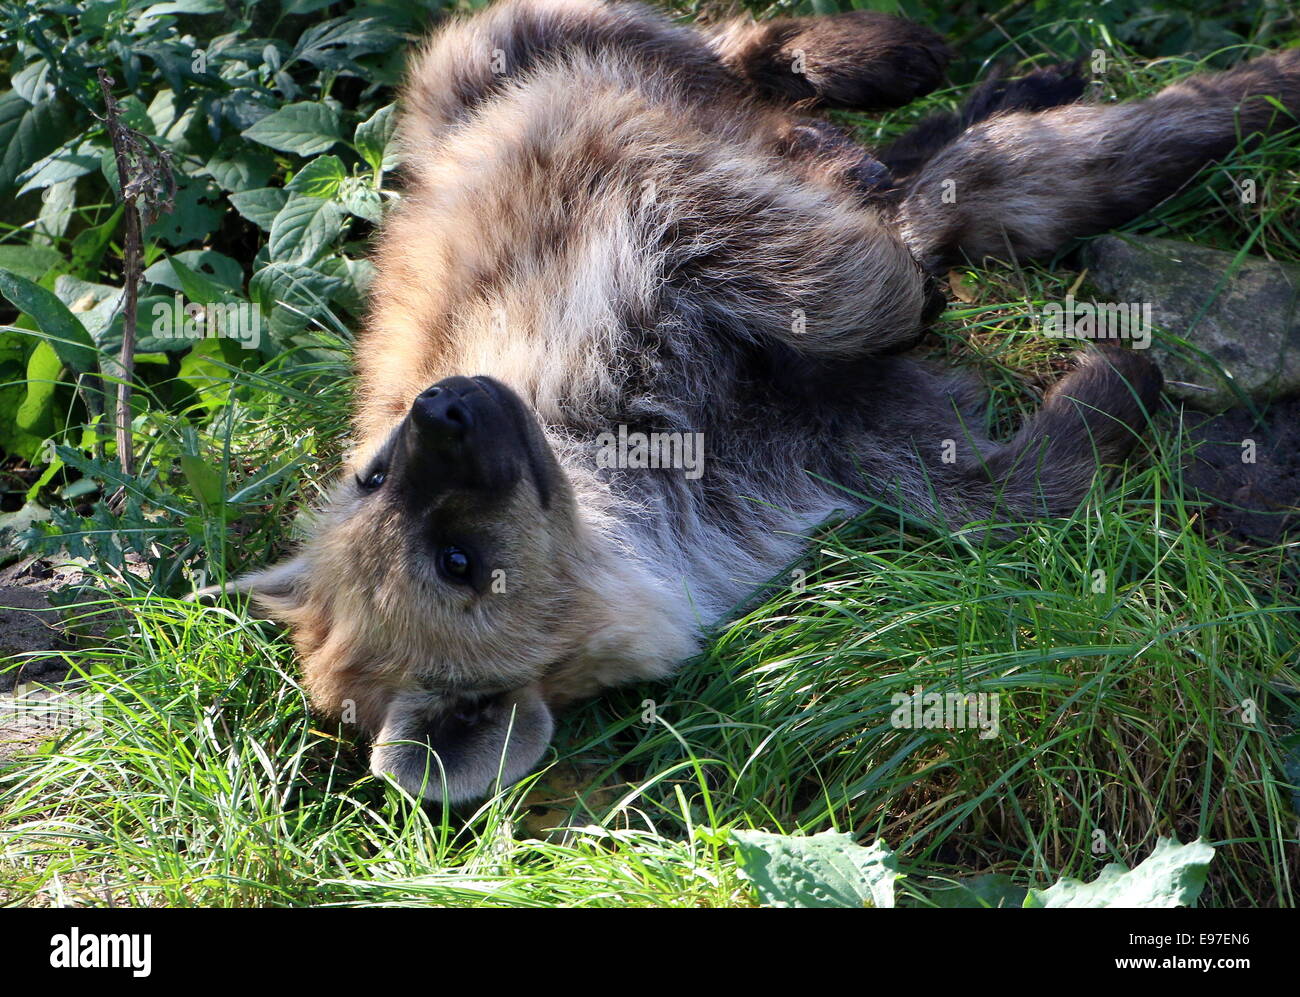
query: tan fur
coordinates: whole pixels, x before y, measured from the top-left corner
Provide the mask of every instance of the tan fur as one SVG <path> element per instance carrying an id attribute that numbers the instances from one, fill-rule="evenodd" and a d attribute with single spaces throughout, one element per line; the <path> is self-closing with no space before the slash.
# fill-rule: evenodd
<path id="1" fill-rule="evenodd" d="M 1097 463 L 1126 454 L 1160 386 L 1159 373 L 1133 354 L 1094 354 L 1051 394 L 1038 418 L 1005 445 L 981 436 L 980 393 L 969 380 L 894 354 L 923 333 L 934 294 L 920 265 L 962 244 L 981 250 L 1018 221 L 981 200 L 944 213 L 933 206 L 932 187 L 950 166 L 979 191 L 997 190 L 987 164 L 1013 156 L 1024 192 L 1053 182 L 1014 157 L 1017 138 L 1073 128 L 1121 144 L 1125 119 L 1087 108 L 996 118 L 965 133 L 972 157 L 940 151 L 892 208 L 852 183 L 874 163 L 832 128 L 811 126 L 783 101 L 808 82 L 785 79 L 791 47 L 823 45 L 812 86 L 825 103 L 904 101 L 939 78 L 904 70 L 921 51 L 940 69 L 947 54 L 933 33 L 893 18 L 866 17 L 724 26 L 709 41 L 637 7 L 570 0 L 512 0 L 443 27 L 416 57 L 402 100 L 407 186 L 379 241 L 371 318 L 357 345 L 358 398 L 354 455 L 296 558 L 245 580 L 270 613 L 290 624 L 314 704 L 380 738 L 373 765 L 428 798 L 468 799 L 488 791 L 511 737 L 504 782 L 526 773 L 551 736 L 549 709 L 622 682 L 661 677 L 699 648 L 702 632 L 800 555 L 803 535 L 823 520 L 883 501 L 938 523 L 1069 511 L 1087 488 Z M 526 469 L 499 495 L 435 489 L 423 505 L 406 480 L 362 488 L 370 471 L 417 460 L 414 402 L 428 387 L 462 375 L 489 375 L 523 404 L 526 428 L 481 445 Z M 600 468 L 594 441 L 613 428 L 704 434 L 708 473 Z M 502 587 L 456 587 L 433 567 L 445 538 L 470 538 Z M 1046 206 L 1007 194 L 1027 214 L 1021 246 L 1045 253 L 1085 226 L 1075 206 L 1059 224 Z M 467 380 L 458 389 L 489 413 L 515 411 Z M 1293 78 L 1291 63 L 1236 90 Z M 1140 211 L 1142 180 L 1129 179 L 1128 204 Z"/>

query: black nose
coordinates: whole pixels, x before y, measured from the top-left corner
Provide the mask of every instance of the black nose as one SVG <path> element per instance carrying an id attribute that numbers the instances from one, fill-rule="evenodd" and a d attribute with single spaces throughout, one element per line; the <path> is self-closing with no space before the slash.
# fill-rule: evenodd
<path id="1" fill-rule="evenodd" d="M 397 478 L 409 485 L 413 500 L 425 502 L 432 496 L 448 490 L 473 490 L 502 493 L 512 487 L 528 454 L 521 405 L 508 389 L 489 378 L 455 376 L 443 379 L 421 393 L 411 405 L 400 459 L 392 468 Z"/>
<path id="2" fill-rule="evenodd" d="M 432 441 L 461 442 L 473 428 L 474 418 L 471 407 L 460 394 L 451 387 L 435 385 L 422 393 L 414 402 L 410 413 L 412 421 L 421 436 Z"/>

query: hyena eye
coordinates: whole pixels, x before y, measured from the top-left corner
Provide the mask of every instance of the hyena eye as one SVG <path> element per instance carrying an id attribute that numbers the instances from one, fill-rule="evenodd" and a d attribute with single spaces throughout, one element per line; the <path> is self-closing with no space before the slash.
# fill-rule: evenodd
<path id="1" fill-rule="evenodd" d="M 373 491 L 379 488 L 383 483 L 386 477 L 386 473 L 382 470 L 376 470 L 363 477 L 358 477 L 358 483 L 361 488 L 366 491 Z"/>
<path id="2" fill-rule="evenodd" d="M 470 556 L 461 548 L 451 544 L 440 549 L 438 556 L 438 565 L 441 572 L 448 580 L 458 584 L 470 584 L 472 563 Z"/>

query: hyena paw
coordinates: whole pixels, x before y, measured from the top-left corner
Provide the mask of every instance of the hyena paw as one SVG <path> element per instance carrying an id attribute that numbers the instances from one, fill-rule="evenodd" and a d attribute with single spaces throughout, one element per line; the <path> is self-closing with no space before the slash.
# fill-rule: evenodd
<path id="1" fill-rule="evenodd" d="M 755 83 L 763 89 L 790 100 L 814 100 L 823 105 L 864 110 L 881 110 L 901 106 L 936 89 L 953 54 L 941 37 L 932 30 L 902 18 L 868 11 L 854 11 L 833 15 L 772 24 L 771 44 L 749 68 Z"/>
<path id="2" fill-rule="evenodd" d="M 892 175 L 886 166 L 831 122 L 817 119 L 806 119 L 793 124 L 777 144 L 778 154 L 844 185 L 869 199 L 883 196 L 895 186 Z"/>
<path id="3" fill-rule="evenodd" d="M 1040 68 L 1018 78 L 1008 79 L 999 72 L 976 88 L 963 107 L 963 125 L 967 127 L 998 113 L 1013 111 L 1035 112 L 1075 102 L 1082 96 L 1088 84 L 1081 74 L 1081 63 L 1071 62 Z"/>
<path id="4" fill-rule="evenodd" d="M 1154 412 L 1164 385 L 1164 376 L 1158 364 L 1141 351 L 1106 345 L 1094 347 L 1089 363 L 1106 366 L 1115 381 L 1114 390 L 1127 396 L 1130 404 L 1138 402 L 1147 418 Z"/>

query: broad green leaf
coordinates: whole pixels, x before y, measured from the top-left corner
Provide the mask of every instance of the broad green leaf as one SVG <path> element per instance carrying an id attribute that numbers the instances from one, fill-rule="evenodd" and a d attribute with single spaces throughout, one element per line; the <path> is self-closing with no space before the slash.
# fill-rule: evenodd
<path id="1" fill-rule="evenodd" d="M 13 512 L 0 513 L 0 532 L 9 530 L 19 533 L 30 527 L 33 523 L 47 521 L 51 515 L 50 510 L 29 499 L 20 509 Z"/>
<path id="2" fill-rule="evenodd" d="M 34 228 L 34 233 L 45 241 L 53 241 L 64 234 L 72 218 L 76 200 L 76 179 L 50 185 L 41 195 L 41 205 Z"/>
<path id="3" fill-rule="evenodd" d="M 179 258 L 171 258 L 172 270 L 180 284 L 182 293 L 192 302 L 204 305 L 234 299 L 234 295 L 227 289 L 185 265 Z"/>
<path id="4" fill-rule="evenodd" d="M 275 162 L 271 154 L 235 140 L 229 140 L 222 144 L 206 163 L 204 169 L 223 190 L 230 192 L 247 191 L 263 187 L 274 172 Z"/>
<path id="5" fill-rule="evenodd" d="M 154 126 L 148 112 L 148 108 L 136 94 L 128 94 L 119 99 L 119 108 L 122 122 L 127 126 L 142 134 L 150 136 L 154 135 Z M 103 139 L 105 145 L 109 143 L 106 135 Z"/>
<path id="6" fill-rule="evenodd" d="M 1195 905 L 1204 886 L 1215 849 L 1200 839 L 1185 845 L 1178 844 L 1176 840 L 1161 838 L 1150 856 L 1131 871 L 1118 863 L 1107 864 L 1092 883 L 1065 878 L 1047 890 L 1030 890 L 1024 902 L 1024 907 L 1074 907 L 1169 908 Z"/>
<path id="7" fill-rule="evenodd" d="M 55 294 L 25 278 L 8 271 L 0 270 L 0 293 L 21 312 L 28 314 L 64 364 L 77 373 L 86 373 L 96 370 L 97 354 L 93 340 L 77 318 Z"/>
<path id="8" fill-rule="evenodd" d="M 181 248 L 195 241 L 208 238 L 220 224 L 224 212 L 213 203 L 219 199 L 217 188 L 206 180 L 179 177 L 172 210 L 159 216 L 145 231 L 146 239 L 167 241 L 172 247 Z"/>
<path id="9" fill-rule="evenodd" d="M 53 267 L 61 263 L 63 259 L 62 254 L 50 247 L 37 245 L 0 245 L 0 269 L 4 269 L 33 281 L 38 280 Z"/>
<path id="10" fill-rule="evenodd" d="M 54 478 L 63 467 L 64 463 L 54 451 L 54 442 L 52 438 L 48 438 L 43 441 L 41 448 L 43 452 L 42 457 L 46 464 L 45 470 L 41 474 L 31 485 L 25 495 L 25 499 L 28 504 L 36 502 L 41 492 Z M 33 464 L 37 462 L 33 460 Z"/>
<path id="11" fill-rule="evenodd" d="M 358 178 L 347 178 L 340 186 L 338 197 L 339 202 L 348 212 L 374 224 L 379 224 L 382 220 L 383 203 L 380 194 L 369 184 Z"/>
<path id="12" fill-rule="evenodd" d="M 46 59 L 37 59 L 13 74 L 11 82 L 12 90 L 28 103 L 33 105 L 54 95 L 55 89 L 53 84 L 49 82 L 50 66 Z"/>
<path id="13" fill-rule="evenodd" d="M 200 457 L 183 453 L 179 458 L 182 471 L 193 495 L 199 500 L 205 511 L 212 512 L 222 507 L 222 474 L 219 468 L 209 463 Z"/>
<path id="14" fill-rule="evenodd" d="M 208 70 L 206 64 L 195 60 L 193 45 L 185 43 L 174 36 L 141 43 L 137 40 L 133 47 L 136 54 L 152 61 L 162 75 L 172 93 L 183 94 L 187 92 L 191 83 L 226 91 L 231 85 Z"/>
<path id="15" fill-rule="evenodd" d="M 184 310 L 186 301 L 180 292 L 171 297 L 153 295 L 140 299 L 137 312 L 136 349 L 137 363 L 148 362 L 148 354 L 179 353 L 190 349 L 202 333 L 202 328 L 195 327 L 191 336 L 186 334 L 187 315 Z M 97 337 L 102 351 L 115 354 L 119 352 L 124 330 L 124 317 L 118 312 Z"/>
<path id="16" fill-rule="evenodd" d="M 59 496 L 65 500 L 70 501 L 100 491 L 100 485 L 96 482 L 89 478 L 82 478 L 71 483 L 59 490 Z"/>
<path id="17" fill-rule="evenodd" d="M 239 364 L 239 346 L 231 341 L 223 338 L 211 338 L 198 341 L 182 358 L 177 378 L 189 386 L 203 404 L 212 409 L 225 405 L 230 395 L 233 377 L 230 368 Z"/>
<path id="18" fill-rule="evenodd" d="M 361 67 L 354 61 L 360 56 L 388 50 L 401 41 L 401 33 L 376 18 L 338 17 L 314 26 L 303 32 L 286 63 L 303 60 L 322 70 L 349 70 L 360 73 Z"/>
<path id="19" fill-rule="evenodd" d="M 15 415 L 15 420 L 19 430 L 34 437 L 44 438 L 54 431 L 53 416 L 54 395 L 60 379 L 63 363 L 49 343 L 39 342 L 29 358 L 26 376 L 26 394 Z"/>
<path id="20" fill-rule="evenodd" d="M 0 100 L 0 192 L 5 191 L 13 186 L 19 174 L 67 139 L 72 128 L 71 119 L 63 105 L 55 98 L 43 100 L 34 105 L 29 105 L 14 93 L 6 92 Z"/>
<path id="21" fill-rule="evenodd" d="M 55 293 L 70 309 L 94 341 L 101 356 L 117 357 L 120 353 L 125 323 L 123 303 L 126 292 L 121 288 L 84 281 L 69 275 L 60 275 L 55 283 Z M 137 363 L 151 362 L 147 355 L 188 349 L 193 340 L 179 339 L 170 334 L 177 324 L 177 316 L 182 315 L 183 301 L 152 295 L 137 300 L 137 322 L 135 352 Z M 160 325 L 164 335 L 159 337 Z M 159 321 L 160 312 L 164 321 Z"/>
<path id="22" fill-rule="evenodd" d="M 323 155 L 311 161 L 298 172 L 286 186 L 287 190 L 318 198 L 333 198 L 339 190 L 340 186 L 347 177 L 347 173 L 341 160 L 335 155 Z"/>
<path id="23" fill-rule="evenodd" d="M 269 241 L 269 250 L 272 261 L 309 265 L 321 256 L 339 234 L 344 215 L 339 206 L 331 201 L 293 193 L 272 224 Z"/>
<path id="24" fill-rule="evenodd" d="M 396 167 L 398 160 L 395 146 L 392 141 L 396 126 L 395 105 L 390 104 L 375 112 L 370 118 L 357 127 L 354 140 L 357 149 L 376 175 Z"/>
<path id="25" fill-rule="evenodd" d="M 186 250 L 154 263 L 144 271 L 144 278 L 151 283 L 177 290 L 183 290 L 183 286 L 172 266 L 172 261 L 177 260 L 193 271 L 230 292 L 238 293 L 242 288 L 244 280 L 243 267 L 235 259 L 213 250 Z"/>
<path id="26" fill-rule="evenodd" d="M 105 147 L 100 150 L 98 165 L 102 176 L 112 192 L 114 198 L 120 202 L 122 198 L 121 180 L 114 151 L 110 148 Z"/>
<path id="27" fill-rule="evenodd" d="M 104 255 L 125 215 L 125 207 L 119 204 L 107 220 L 98 225 L 84 229 L 73 238 L 72 251 L 72 268 L 74 272 L 83 272 L 96 268 Z"/>
<path id="28" fill-rule="evenodd" d="M 28 389 L 27 383 L 29 360 L 39 342 L 20 330 L 0 328 L 0 448 L 7 453 L 31 459 L 38 453 L 42 444 L 42 438 L 24 432 L 17 426 L 17 411 L 26 398 Z"/>
<path id="29" fill-rule="evenodd" d="M 272 263 L 256 273 L 250 282 L 250 298 L 268 308 L 283 304 L 304 310 L 327 307 L 329 299 L 343 284 L 342 279 L 309 267 L 286 263 Z"/>
<path id="30" fill-rule="evenodd" d="M 33 106 L 33 102 L 27 100 L 13 89 L 0 92 L 0 141 L 9 141 L 15 133 L 25 113 Z"/>
<path id="31" fill-rule="evenodd" d="M 856 844 L 849 834 L 830 831 L 810 836 L 789 836 L 757 831 L 732 831 L 737 861 L 742 876 L 753 884 L 762 902 L 771 907 L 894 907 L 894 882 L 900 875 L 896 858 L 881 840 L 867 848 Z"/>
<path id="32" fill-rule="evenodd" d="M 1023 906 L 1027 891 L 1025 887 L 1018 886 L 1007 876 L 1000 874 L 986 874 L 962 879 L 935 889 L 926 896 L 939 908 L 1019 908 Z"/>
<path id="33" fill-rule="evenodd" d="M 160 89 L 149 104 L 146 112 L 153 129 L 153 134 L 174 150 L 183 148 L 186 144 L 185 137 L 195 116 L 197 104 L 178 101 L 178 95 L 169 89 Z"/>
<path id="34" fill-rule="evenodd" d="M 17 193 L 21 195 L 30 191 L 38 190 L 91 173 L 99 166 L 105 148 L 100 139 L 80 137 L 67 143 L 25 169 L 15 180 L 22 184 Z"/>
<path id="35" fill-rule="evenodd" d="M 294 153 L 303 156 L 312 156 L 325 152 L 341 139 L 338 112 L 328 105 L 316 102 L 299 102 L 286 105 L 263 118 L 242 132 L 243 136 L 280 151 Z"/>
<path id="36" fill-rule="evenodd" d="M 249 285 L 250 296 L 269 316 L 269 327 L 274 336 L 283 337 L 301 330 L 313 319 L 325 320 L 331 312 L 330 300 L 344 288 L 345 281 L 339 277 L 324 273 L 314 268 L 288 263 L 271 263 L 254 275 Z M 322 267 L 334 261 L 330 260 L 322 262 Z"/>
<path id="37" fill-rule="evenodd" d="M 124 297 L 124 289 L 88 281 L 65 274 L 56 279 L 54 293 L 74 314 L 96 344 L 101 353 L 118 354 L 120 347 L 120 336 L 110 349 L 105 340 L 105 330 L 122 308 Z"/>
<path id="38" fill-rule="evenodd" d="M 221 0 L 168 0 L 164 2 L 151 5 L 146 8 L 141 15 L 142 20 L 151 19 L 167 15 L 184 14 L 202 15 L 225 12 L 225 8 Z"/>
<path id="39" fill-rule="evenodd" d="M 229 200 L 239 214 L 268 233 L 275 219 L 288 200 L 289 194 L 281 188 L 260 188 L 231 194 Z"/>
<path id="40" fill-rule="evenodd" d="M 330 292 L 330 298 L 355 314 L 359 314 L 365 309 L 365 301 L 374 273 L 374 264 L 368 259 L 354 259 L 338 254 L 323 259 L 315 265 L 314 270 L 338 279 L 339 286 Z"/>

